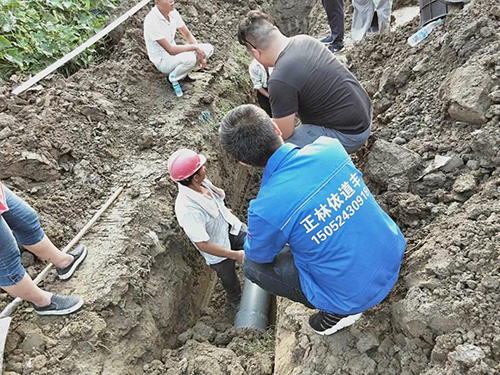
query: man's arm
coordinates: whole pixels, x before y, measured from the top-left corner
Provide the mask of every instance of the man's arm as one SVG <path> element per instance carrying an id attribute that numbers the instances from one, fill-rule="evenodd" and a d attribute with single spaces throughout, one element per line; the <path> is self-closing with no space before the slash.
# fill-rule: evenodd
<path id="1" fill-rule="evenodd" d="M 198 53 L 198 57 L 202 53 L 204 56 L 204 52 L 196 45 L 191 44 L 185 45 L 174 45 L 170 43 L 167 39 L 161 39 L 156 41 L 162 46 L 165 51 L 171 55 L 176 55 L 180 53 L 194 51 Z"/>
<path id="2" fill-rule="evenodd" d="M 292 136 L 294 132 L 295 120 L 295 115 L 299 109 L 299 102 L 298 100 L 299 94 L 297 89 L 289 84 L 275 79 L 271 79 L 268 85 L 268 89 L 270 96 L 271 107 L 273 116 L 273 120 L 278 126 L 283 134 L 282 135 L 283 139 L 285 140 Z"/>
<path id="3" fill-rule="evenodd" d="M 282 133 L 282 138 L 285 140 L 292 136 L 294 132 L 295 120 L 295 112 L 294 114 L 281 118 L 277 119 L 273 117 L 273 120 L 278 126 Z"/>
<path id="4" fill-rule="evenodd" d="M 261 88 L 257 90 L 259 92 L 266 97 L 269 98 L 269 94 L 267 90 L 265 88 Z"/>
<path id="5" fill-rule="evenodd" d="M 184 26 L 178 29 L 182 34 L 185 38 L 188 43 L 191 44 L 198 44 L 198 43 L 195 38 L 187 27 L 188 26 Z"/>
<path id="6" fill-rule="evenodd" d="M 207 242 L 195 242 L 196 246 L 203 252 L 213 255 L 221 257 L 225 257 L 236 261 L 241 264 L 243 260 L 244 254 L 244 250 L 234 250 L 236 251 L 226 249 L 215 243 L 206 241 Z"/>
<path id="7" fill-rule="evenodd" d="M 257 263 L 269 263 L 273 261 L 276 256 L 282 249 L 288 240 L 280 229 L 258 215 L 250 211 L 248 213 L 248 233 L 245 239 L 244 248 L 246 256 L 251 260 Z"/>

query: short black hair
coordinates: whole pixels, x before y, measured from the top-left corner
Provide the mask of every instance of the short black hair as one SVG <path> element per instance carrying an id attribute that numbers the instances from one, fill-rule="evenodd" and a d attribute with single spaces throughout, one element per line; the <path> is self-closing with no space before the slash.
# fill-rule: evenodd
<path id="1" fill-rule="evenodd" d="M 249 45 L 255 48 L 265 49 L 273 39 L 271 35 L 278 31 L 270 17 L 264 13 L 256 10 L 252 10 L 247 14 L 245 18 L 240 21 L 238 32 L 238 39 L 239 43 L 245 46 Z"/>
<path id="2" fill-rule="evenodd" d="M 190 176 L 182 180 L 178 181 L 181 184 L 185 186 L 189 186 L 191 183 L 194 177 L 194 176 L 198 174 L 201 168 L 201 166 L 197 171 Z"/>
<path id="3" fill-rule="evenodd" d="M 265 167 L 268 160 L 277 149 L 282 145 L 282 141 L 273 128 L 273 123 L 271 119 L 264 110 L 254 105 L 241 105 L 228 112 L 221 122 L 219 130 L 219 139 L 225 151 L 239 161 L 255 167 Z"/>

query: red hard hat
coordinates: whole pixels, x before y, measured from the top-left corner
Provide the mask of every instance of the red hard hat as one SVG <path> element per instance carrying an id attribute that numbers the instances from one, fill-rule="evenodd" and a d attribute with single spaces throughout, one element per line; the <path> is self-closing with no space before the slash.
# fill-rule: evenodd
<path id="1" fill-rule="evenodd" d="M 187 149 L 180 149 L 171 155 L 168 160 L 168 171 L 171 177 L 175 181 L 180 181 L 185 179 L 191 176 L 197 171 L 204 165 L 206 161 L 206 157 L 191 150 Z"/>

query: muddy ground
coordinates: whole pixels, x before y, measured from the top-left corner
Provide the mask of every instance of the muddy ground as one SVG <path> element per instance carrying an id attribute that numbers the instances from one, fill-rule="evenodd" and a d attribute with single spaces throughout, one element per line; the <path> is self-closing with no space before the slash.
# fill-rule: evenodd
<path id="1" fill-rule="evenodd" d="M 498 32 L 500 9 L 488 0 L 477 0 L 458 10 L 415 49 L 408 46 L 405 39 L 417 30 L 418 18 L 389 34 L 369 37 L 364 42 L 347 48 L 341 57 L 374 99 L 374 132 L 367 146 L 354 156 L 378 200 L 403 229 L 408 245 L 399 283 L 385 302 L 367 312 L 356 325 L 327 339 L 311 333 L 306 322 L 311 312 L 297 304 L 278 300 L 277 328 L 261 333 L 234 330 L 231 326 L 234 315 L 218 282 L 213 289 L 214 277 L 178 227 L 172 210 L 177 189 L 166 176 L 166 159 L 177 147 L 190 147 L 207 155 L 209 178 L 228 192 L 228 204 L 244 220 L 246 205 L 258 186 L 259 174 L 237 165 L 223 154 L 217 142 L 217 122 L 232 106 L 252 100 L 246 65 L 251 59 L 234 41 L 237 20 L 250 9 L 260 8 L 273 13 L 284 33 L 306 32 L 319 37 L 328 29 L 320 1 L 228 1 L 202 2 L 186 0 L 178 2 L 180 10 L 199 40 L 213 43 L 217 51 L 206 72 L 196 73 L 183 98 L 176 98 L 167 81 L 147 60 L 142 35 L 144 9 L 113 34 L 109 60 L 66 78 L 55 74 L 27 93 L 14 97 L 8 93 L 23 77 L 15 76 L 0 85 L 0 178 L 38 211 L 47 234 L 61 247 L 71 239 L 115 189 L 124 185 L 125 191 L 84 240 L 90 255 L 73 279 L 61 284 L 52 273 L 42 286 L 52 291 L 80 294 L 87 300 L 83 311 L 65 318 L 38 318 L 27 303 L 16 311 L 8 339 L 4 366 L 7 374 L 379 374 L 494 374 L 500 372 L 499 271 L 500 61 Z M 44 264 L 23 250 L 23 263 L 33 277 Z M 346 3 L 347 31 L 352 8 Z M 211 120 L 202 119 L 201 111 L 210 111 Z M 11 299 L 0 293 L 2 307 Z M 409 4 L 395 1 L 395 7 Z"/>

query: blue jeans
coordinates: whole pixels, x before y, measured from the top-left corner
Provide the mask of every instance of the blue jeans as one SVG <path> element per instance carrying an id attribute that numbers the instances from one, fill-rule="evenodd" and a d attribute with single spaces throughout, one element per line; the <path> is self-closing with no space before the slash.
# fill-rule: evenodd
<path id="1" fill-rule="evenodd" d="M 4 185 L 7 204 L 9 210 L 0 215 L 0 286 L 9 286 L 17 284 L 21 281 L 25 274 L 25 270 L 20 261 L 20 253 L 17 242 L 24 246 L 28 246 L 33 245 L 41 241 L 45 235 L 41 227 L 37 214 L 32 208 Z"/>
<path id="2" fill-rule="evenodd" d="M 371 132 L 371 124 L 364 132 L 357 134 L 351 134 L 343 133 L 337 130 L 317 125 L 301 124 L 295 128 L 294 133 L 286 141 L 286 143 L 291 143 L 300 147 L 304 147 L 305 145 L 313 143 L 318 138 L 322 136 L 338 139 L 339 141 L 348 153 L 353 153 L 363 146 Z"/>
<path id="3" fill-rule="evenodd" d="M 288 246 L 285 246 L 283 250 L 276 256 L 273 262 L 264 264 L 256 263 L 245 257 L 243 264 L 243 270 L 246 277 L 251 281 L 270 293 L 281 296 L 302 304 L 309 308 L 316 309 L 307 299 L 301 287 L 298 270 L 294 263 L 293 256 Z"/>

